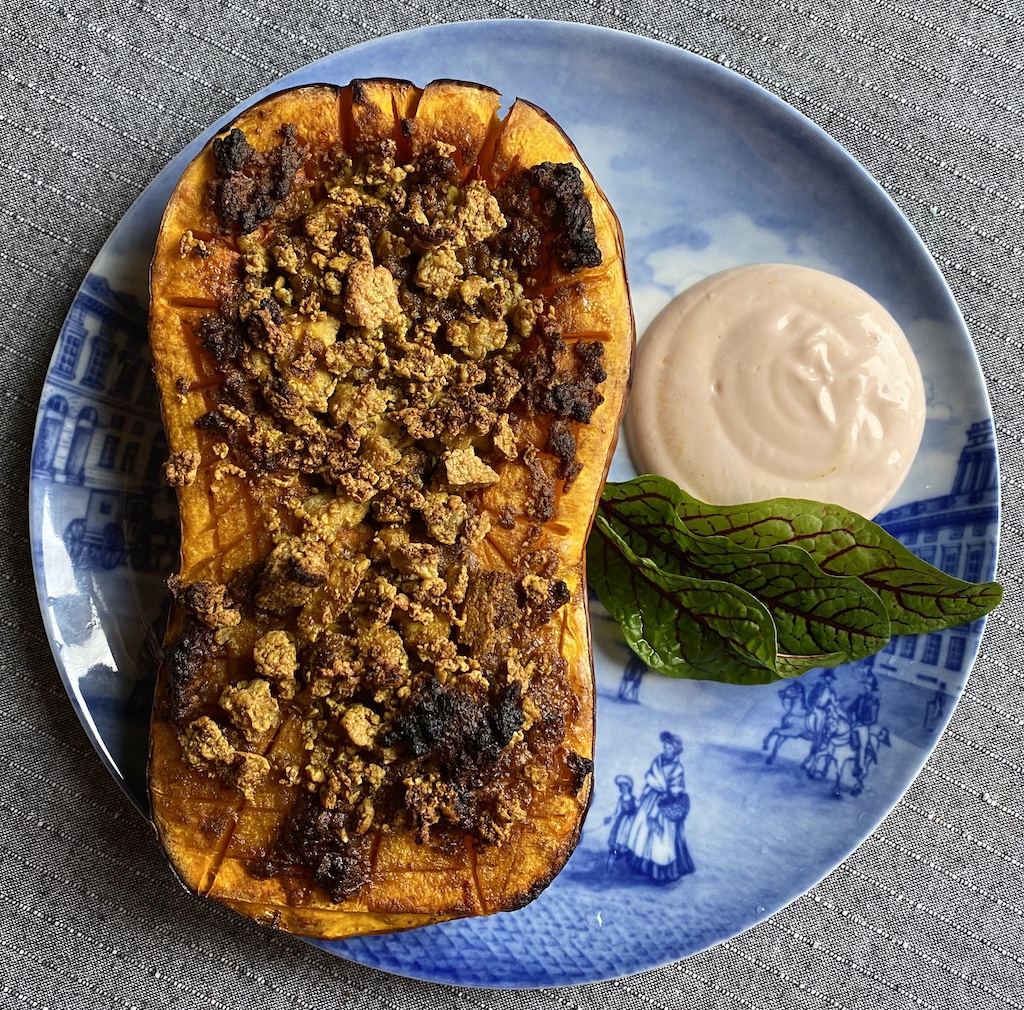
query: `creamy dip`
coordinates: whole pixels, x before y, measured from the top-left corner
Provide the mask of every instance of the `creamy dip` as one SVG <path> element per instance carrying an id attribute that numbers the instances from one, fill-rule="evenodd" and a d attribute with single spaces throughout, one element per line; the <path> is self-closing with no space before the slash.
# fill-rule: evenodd
<path id="1" fill-rule="evenodd" d="M 924 426 L 925 400 L 920 369 L 903 331 L 881 304 L 855 285 L 823 272 L 793 265 L 753 264 L 712 275 L 680 294 L 657 316 L 640 341 L 625 432 L 637 470 L 669 477 L 697 498 L 713 504 L 736 504 L 776 497 L 799 497 L 840 504 L 868 517 L 876 515 L 895 494 L 916 454 Z"/>

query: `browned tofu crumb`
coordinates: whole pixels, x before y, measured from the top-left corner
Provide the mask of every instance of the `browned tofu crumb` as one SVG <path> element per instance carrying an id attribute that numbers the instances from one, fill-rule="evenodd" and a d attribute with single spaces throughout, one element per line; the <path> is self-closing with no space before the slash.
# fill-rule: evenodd
<path id="1" fill-rule="evenodd" d="M 173 575 L 166 581 L 178 606 L 195 615 L 202 623 L 211 628 L 225 628 L 237 625 L 241 618 L 240 612 L 236 607 L 225 585 L 203 581 L 198 581 L 186 584 L 177 575 Z"/>
<path id="2" fill-rule="evenodd" d="M 179 737 L 185 758 L 194 766 L 204 771 L 211 770 L 230 765 L 234 757 L 235 752 L 220 726 L 208 716 L 203 716 L 191 722 Z"/>
<path id="3" fill-rule="evenodd" d="M 270 763 L 263 755 L 253 752 L 239 751 L 227 772 L 226 779 L 249 800 L 255 799 L 257 790 L 267 778 L 270 769 Z"/>
<path id="4" fill-rule="evenodd" d="M 499 479 L 498 474 L 478 457 L 472 446 L 461 449 L 453 449 L 444 454 L 444 464 L 446 479 L 453 486 L 470 488 L 479 487 L 494 483 Z"/>
<path id="5" fill-rule="evenodd" d="M 187 230 L 182 236 L 179 248 L 180 254 L 183 258 L 193 254 L 201 258 L 206 258 L 209 254 L 209 250 L 205 241 L 196 238 L 191 230 Z"/>
<path id="6" fill-rule="evenodd" d="M 197 477 L 199 467 L 202 459 L 200 453 L 196 450 L 184 450 L 170 456 L 163 466 L 163 472 L 165 481 L 169 486 L 176 487 L 188 486 L 194 483 Z"/>
<path id="7" fill-rule="evenodd" d="M 235 726 L 240 729 L 247 740 L 253 743 L 279 723 L 280 712 L 277 700 L 272 696 L 269 681 L 259 678 L 224 687 L 219 700 L 220 706 L 228 715 Z"/>
<path id="8" fill-rule="evenodd" d="M 374 266 L 370 261 L 358 260 L 349 266 L 346 275 L 344 306 L 346 318 L 350 325 L 374 330 L 386 323 L 397 324 L 402 316 L 395 279 L 384 266 Z"/>
<path id="9" fill-rule="evenodd" d="M 283 700 L 291 700 L 295 695 L 298 685 L 296 676 L 299 667 L 295 635 L 281 629 L 276 629 L 268 632 L 257 640 L 253 648 L 253 657 L 257 674 L 275 686 L 277 695 Z"/>
<path id="10" fill-rule="evenodd" d="M 379 716 L 365 705 L 355 704 L 347 709 L 341 719 L 341 723 L 352 743 L 357 747 L 364 749 L 369 749 L 373 746 L 381 720 Z"/>

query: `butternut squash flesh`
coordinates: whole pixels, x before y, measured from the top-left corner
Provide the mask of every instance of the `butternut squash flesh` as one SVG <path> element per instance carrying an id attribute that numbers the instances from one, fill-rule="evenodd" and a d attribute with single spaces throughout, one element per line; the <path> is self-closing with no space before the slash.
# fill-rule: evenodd
<path id="1" fill-rule="evenodd" d="M 590 796 L 594 732 L 594 688 L 584 566 L 585 543 L 611 458 L 629 380 L 634 340 L 621 233 L 612 209 L 561 130 L 540 109 L 518 100 L 501 120 L 499 94 L 479 85 L 440 80 L 425 87 L 384 79 L 297 88 L 258 102 L 202 150 L 174 190 L 164 216 L 151 271 L 150 340 L 170 449 L 165 475 L 178 491 L 182 538 L 180 570 L 168 582 L 175 601 L 152 715 L 149 783 L 153 824 L 175 871 L 186 886 L 262 923 L 312 937 L 337 939 L 518 908 L 540 893 L 574 850 Z"/>

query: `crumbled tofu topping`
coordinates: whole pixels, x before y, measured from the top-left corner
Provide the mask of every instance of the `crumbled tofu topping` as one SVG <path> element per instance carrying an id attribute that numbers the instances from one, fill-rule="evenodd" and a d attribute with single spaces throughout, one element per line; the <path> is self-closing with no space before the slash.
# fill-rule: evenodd
<path id="1" fill-rule="evenodd" d="M 336 901 L 365 881 L 366 839 L 375 832 L 410 831 L 423 841 L 471 835 L 484 845 L 504 838 L 529 815 L 531 790 L 547 776 L 574 699 L 565 697 L 555 615 L 570 598 L 555 552 L 542 546 L 541 526 L 577 470 L 575 432 L 600 401 L 599 342 L 565 343 L 543 294 L 545 257 L 555 256 L 562 270 L 597 265 L 587 243 L 588 206 L 573 166 L 548 166 L 515 173 L 493 192 L 478 178 L 463 179 L 448 147 L 437 143 L 419 162 L 399 165 L 391 141 L 355 159 L 341 152 L 301 174 L 305 151 L 287 129 L 278 150 L 260 156 L 237 130 L 220 139 L 212 199 L 241 253 L 236 296 L 197 327 L 224 380 L 197 427 L 210 434 L 210 460 L 191 450 L 173 455 L 166 468 L 168 482 L 186 487 L 207 463 L 214 483 L 232 477 L 289 503 L 274 520 L 275 543 L 262 565 L 227 586 L 171 579 L 175 601 L 187 614 L 183 636 L 172 648 L 180 742 L 187 762 L 252 797 L 268 777 L 299 795 L 281 840 Z M 208 655 L 234 657 L 244 675 L 205 701 L 194 680 Z M 481 564 L 496 525 L 523 534 L 504 572 Z M 483 502 L 507 476 L 523 514 L 494 514 Z M 301 734 L 303 753 L 278 757 L 270 742 L 287 722 Z M 581 231 L 565 257 L 550 231 Z M 205 255 L 189 234 L 182 237 L 182 254 Z"/>
<path id="2" fill-rule="evenodd" d="M 195 482 L 201 460 L 201 454 L 196 450 L 184 450 L 170 456 L 163 466 L 164 479 L 169 486 L 176 487 L 189 486 Z"/>
<path id="3" fill-rule="evenodd" d="M 476 455 L 475 448 L 471 447 L 450 450 L 443 456 L 446 479 L 452 486 L 467 488 L 482 487 L 496 482 L 499 478 L 496 472 Z"/>
<path id="4" fill-rule="evenodd" d="M 287 631 L 276 629 L 268 632 L 257 640 L 253 648 L 253 657 L 257 674 L 275 686 L 278 697 L 287 701 L 294 697 L 298 686 L 296 675 L 298 671 L 298 658 L 295 636 Z"/>
<path id="5" fill-rule="evenodd" d="M 267 778 L 270 770 L 270 763 L 265 756 L 254 752 L 238 751 L 231 766 L 228 781 L 250 801 L 255 798 L 257 790 Z"/>
<path id="6" fill-rule="evenodd" d="M 341 723 L 352 743 L 357 747 L 366 750 L 373 746 L 377 733 L 377 729 L 381 721 L 379 716 L 369 708 L 360 704 L 355 704 L 346 710 L 341 719 Z"/>
<path id="7" fill-rule="evenodd" d="M 209 254 L 209 250 L 206 243 L 202 240 L 196 238 L 194 234 L 191 230 L 187 230 L 182 236 L 179 247 L 181 257 L 184 258 L 190 255 L 195 255 L 201 258 L 206 258 Z"/>
<path id="8" fill-rule="evenodd" d="M 234 757 L 235 752 L 224 733 L 216 722 L 209 717 L 205 716 L 191 722 L 180 738 L 185 758 L 195 766 L 205 770 L 230 765 Z"/>
<path id="9" fill-rule="evenodd" d="M 249 681 L 243 681 L 225 688 L 220 695 L 220 705 L 249 742 L 254 742 L 278 724 L 280 712 L 277 700 L 271 695 L 270 684 L 267 680 L 256 678 Z"/>
<path id="10" fill-rule="evenodd" d="M 492 434 L 493 445 L 496 452 L 506 460 L 513 460 L 517 458 L 518 452 L 515 435 L 512 429 L 507 415 L 501 415 L 496 422 Z"/>
<path id="11" fill-rule="evenodd" d="M 225 628 L 237 625 L 241 618 L 240 612 L 236 607 L 225 585 L 202 581 L 197 581 L 186 585 L 178 576 L 174 575 L 169 578 L 167 583 L 177 605 L 195 615 L 201 623 L 210 628 Z"/>
<path id="12" fill-rule="evenodd" d="M 350 265 L 346 272 L 344 307 L 346 319 L 351 326 L 375 329 L 385 324 L 395 325 L 401 320 L 402 311 L 398 301 L 398 289 L 394 278 L 386 268 L 365 260 L 357 260 Z"/>
<path id="13" fill-rule="evenodd" d="M 191 722 L 179 736 L 183 754 L 187 762 L 198 770 L 210 776 L 218 777 L 227 784 L 237 789 L 248 799 L 252 799 L 269 772 L 270 764 L 264 756 L 254 752 L 235 749 L 219 725 L 210 717 L 205 716 Z"/>

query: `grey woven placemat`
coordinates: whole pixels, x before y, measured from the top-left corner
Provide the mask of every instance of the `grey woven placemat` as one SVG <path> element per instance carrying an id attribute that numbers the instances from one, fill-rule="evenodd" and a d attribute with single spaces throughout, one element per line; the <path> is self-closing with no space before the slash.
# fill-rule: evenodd
<path id="1" fill-rule="evenodd" d="M 5 537 L 0 578 L 0 898 L 0 1004 L 13 1007 L 448 1007 L 510 1008 L 633 1007 L 1019 1007 L 1024 1005 L 1024 871 L 1024 700 L 1018 570 L 1024 549 L 1022 508 L 1021 314 L 1024 231 L 1024 11 L 1019 4 L 966 1 L 942 12 L 925 2 L 681 2 L 664 9 L 642 1 L 491 4 L 442 0 L 369 5 L 296 3 L 283 7 L 229 0 L 213 5 L 126 0 L 109 4 L 5 2 L 0 142 L 1 339 L 5 356 L 0 479 Z M 430 23 L 481 17 L 554 17 L 603 25 L 657 38 L 718 61 L 780 96 L 835 137 L 879 180 L 918 231 L 953 290 L 971 331 L 992 398 L 1002 465 L 1001 579 L 1008 599 L 990 621 L 977 664 L 948 729 L 908 795 L 858 850 L 806 896 L 733 941 L 665 968 L 611 983 L 553 991 L 509 992 L 462 990 L 404 980 L 345 962 L 285 936 L 266 933 L 187 896 L 172 881 L 150 833 L 104 771 L 73 714 L 49 654 L 32 588 L 26 507 L 29 454 L 40 387 L 58 329 L 79 283 L 112 227 L 167 160 L 235 103 L 297 66 L 366 39 Z"/>

